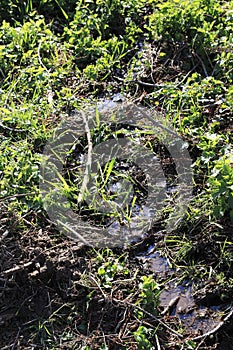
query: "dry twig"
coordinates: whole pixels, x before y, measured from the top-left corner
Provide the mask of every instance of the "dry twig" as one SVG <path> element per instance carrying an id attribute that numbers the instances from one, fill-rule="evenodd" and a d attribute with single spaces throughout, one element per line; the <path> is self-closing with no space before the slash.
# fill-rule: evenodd
<path id="1" fill-rule="evenodd" d="M 137 309 L 150 317 L 167 329 L 168 331 L 177 336 L 180 338 L 183 338 L 183 335 L 177 332 L 170 327 L 160 319 L 154 315 L 144 309 L 139 306 L 132 303 L 119 300 L 116 299 L 112 299 L 116 302 L 121 304 L 125 304 L 130 306 L 136 309 Z"/>
<path id="2" fill-rule="evenodd" d="M 85 131 L 87 135 L 88 146 L 87 159 L 85 172 L 81 188 L 80 187 L 80 192 L 78 196 L 78 203 L 80 203 L 82 201 L 84 192 L 86 189 L 88 181 L 89 173 L 91 167 L 92 157 L 92 140 L 90 130 L 88 123 L 88 121 L 83 111 L 81 111 L 82 116 L 85 127 Z"/>
<path id="3" fill-rule="evenodd" d="M 88 246 L 90 246 L 90 242 L 89 244 L 82 235 L 81 235 L 71 227 L 68 225 L 59 220 L 57 220 L 57 223 L 61 225 L 69 231 L 76 237 L 74 238 L 77 238 L 83 243 Z"/>
<path id="4" fill-rule="evenodd" d="M 32 266 L 35 262 L 35 260 L 28 262 L 20 266 L 16 266 L 10 269 L 6 270 L 2 272 L 1 273 L 2 276 L 8 276 L 20 271 L 28 268 Z"/>

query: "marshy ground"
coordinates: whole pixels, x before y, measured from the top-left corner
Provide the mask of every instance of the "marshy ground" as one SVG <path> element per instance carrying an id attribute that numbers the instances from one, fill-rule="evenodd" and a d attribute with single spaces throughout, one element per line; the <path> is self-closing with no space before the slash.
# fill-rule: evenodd
<path id="1" fill-rule="evenodd" d="M 232 349 L 233 245 L 233 202 L 232 113 L 233 101 L 232 78 L 233 51 L 232 44 L 232 1 L 144 1 L 66 1 L 26 1 L 16 6 L 13 1 L 1 3 L 0 52 L 0 140 L 0 349 L 7 349 L 158 349 L 194 349 L 219 350 Z M 122 97 L 134 104 L 155 111 L 171 124 L 174 131 L 187 143 L 193 171 L 192 197 L 186 210 L 173 230 L 166 230 L 166 222 L 170 209 L 165 209 L 142 236 L 121 247 L 91 247 L 69 238 L 60 232 L 45 210 L 40 190 L 42 153 L 54 130 L 61 122 L 87 107 L 101 102 L 118 103 Z M 128 160 L 107 163 L 98 180 L 102 198 L 114 201 L 119 193 L 119 177 L 131 182 L 136 195 L 124 215 L 134 217 L 145 203 L 148 193 L 146 177 L 141 168 Z M 77 202 L 79 185 L 77 168 L 90 147 L 87 131 L 67 158 L 63 169 L 64 191 L 74 210 L 88 222 L 91 213 L 94 224 L 111 225 L 113 231 L 126 224 L 124 216 L 100 215 L 84 201 Z M 127 125 L 97 124 L 90 132 L 93 144 L 131 134 L 158 157 L 167 183 L 167 195 L 171 200 L 176 193 L 176 165 L 165 145 L 147 131 L 135 136 L 135 129 Z"/>

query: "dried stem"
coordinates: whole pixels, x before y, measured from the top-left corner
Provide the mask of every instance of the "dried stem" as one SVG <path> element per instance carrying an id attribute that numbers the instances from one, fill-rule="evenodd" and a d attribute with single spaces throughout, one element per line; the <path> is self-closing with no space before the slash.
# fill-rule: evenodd
<path id="1" fill-rule="evenodd" d="M 83 196 L 84 192 L 86 189 L 88 181 L 89 173 L 91 167 L 92 159 L 92 148 L 93 148 L 91 135 L 90 130 L 87 119 L 84 112 L 82 110 L 81 112 L 82 116 L 85 127 L 85 131 L 87 135 L 88 146 L 87 159 L 85 172 L 82 184 L 79 195 L 78 196 L 78 205 L 83 200 Z"/>

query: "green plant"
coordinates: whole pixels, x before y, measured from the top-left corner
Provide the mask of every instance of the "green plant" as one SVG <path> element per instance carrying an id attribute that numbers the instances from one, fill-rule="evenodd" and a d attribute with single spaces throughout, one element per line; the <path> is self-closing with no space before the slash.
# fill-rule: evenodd
<path id="1" fill-rule="evenodd" d="M 130 273 L 128 269 L 125 265 L 126 259 L 124 255 L 118 258 L 114 257 L 114 255 L 110 256 L 108 254 L 108 260 L 104 259 L 104 260 L 98 268 L 97 275 L 98 273 L 99 278 L 100 278 L 104 288 L 112 288 L 112 283 L 116 277 L 116 276 L 120 274 L 121 275 L 126 276 Z M 99 257 L 98 260 L 100 259 Z"/>
<path id="2" fill-rule="evenodd" d="M 27 291 L 21 283 L 21 270 L 17 271 L 17 295 L 22 292 L 22 319 L 20 309 L 12 323 L 24 324 L 19 336 L 10 332 L 9 344 L 0 345 L 5 348 L 12 346 L 12 339 L 16 339 L 18 348 L 27 348 L 30 342 L 45 349 L 70 348 L 130 348 L 134 339 L 138 349 L 153 349 L 157 347 L 156 329 L 149 325 L 143 309 L 159 317 L 159 297 L 166 281 L 150 275 L 148 268 L 138 264 L 135 255 L 141 248 L 141 242 L 123 249 L 81 250 L 64 246 L 64 237 L 56 232 L 51 224 L 40 220 L 43 206 L 39 189 L 41 154 L 49 137 L 60 121 L 99 99 L 110 99 L 114 93 L 121 92 L 127 100 L 140 102 L 162 114 L 188 143 L 195 173 L 195 187 L 192 200 L 178 230 L 165 234 L 155 247 L 170 258 L 177 283 L 189 281 L 194 282 L 196 291 L 202 286 L 210 294 L 218 289 L 221 300 L 226 303 L 233 291 L 231 222 L 233 218 L 232 129 L 233 89 L 232 85 L 233 49 L 232 1 L 208 0 L 148 0 L 96 0 L 1 0 L 0 8 L 0 196 L 7 214 L 0 216 L 3 269 L 5 251 L 9 251 L 20 234 L 20 260 L 33 248 L 24 245 L 38 238 L 39 247 L 32 252 L 34 256 L 43 247 L 43 258 L 48 253 L 59 274 L 47 281 L 51 271 L 44 273 L 44 265 L 35 273 L 29 268 L 26 282 L 41 299 L 46 299 L 45 313 L 36 315 L 36 321 L 23 313 L 28 303 L 33 313 L 34 294 L 26 295 Z M 136 187 L 132 174 L 122 171 L 115 158 L 101 165 L 99 174 L 95 174 L 94 184 L 99 191 L 103 204 L 113 202 L 125 191 L 124 186 L 113 192 L 111 187 L 122 180 Z M 71 158 L 53 189 L 59 190 L 75 205 L 71 208 L 78 213 L 77 194 L 83 182 L 72 149 L 66 159 Z M 142 141 L 144 135 L 138 130 L 113 130 L 109 124 L 101 125 L 97 112 L 95 125 L 91 132 L 93 147 L 112 138 L 133 135 Z M 130 203 L 120 212 L 109 210 L 104 219 L 131 221 L 133 207 L 139 204 L 135 194 Z M 97 198 L 93 198 L 93 202 L 86 206 L 86 219 L 91 221 L 98 210 Z M 60 197 L 49 193 L 47 198 L 66 210 L 70 203 L 59 203 Z M 200 345 L 194 342 L 184 333 L 184 348 L 194 349 Z M 16 212 L 17 223 L 12 231 L 7 226 L 11 219 L 8 209 Z M 115 333 L 123 334 L 125 329 L 128 333 L 126 337 L 109 337 L 109 323 L 114 325 Z M 148 132 L 144 140 L 152 152 L 154 145 Z M 80 138 L 84 155 L 88 148 L 86 135 Z M 71 272 L 63 290 L 63 268 Z M 47 243 L 40 236 L 51 231 L 51 240 Z M 56 261 L 56 252 L 63 244 L 66 256 L 61 253 Z M 11 251 L 10 263 L 19 266 Z M 175 318 L 170 320 L 175 330 L 179 325 Z M 103 221 L 97 214 L 95 224 L 103 225 Z M 67 309 L 60 312 L 57 304 L 64 306 L 65 299 Z M 157 223 L 156 221 L 149 239 L 153 239 Z M 47 299 L 39 291 L 41 281 Z M 161 348 L 168 346 L 161 336 Z M 98 310 L 93 319 L 92 307 Z M 168 158 L 160 160 L 162 168 Z M 109 309 L 117 312 L 107 316 Z M 8 295 L 6 282 L 6 300 Z M 210 317 L 215 313 L 211 310 Z"/>
<path id="3" fill-rule="evenodd" d="M 142 280 L 139 285 L 140 293 L 140 297 L 139 302 L 145 310 L 149 311 L 152 313 L 156 313 L 156 309 L 159 304 L 159 297 L 161 290 L 161 286 L 154 280 L 153 276 L 149 275 L 150 276 L 142 276 Z"/>
<path id="4" fill-rule="evenodd" d="M 49 19 L 54 18 L 62 24 L 66 20 L 70 20 L 74 14 L 76 4 L 76 0 L 27 0 L 23 1 L 19 0 L 9 0 L 11 1 L 2 0 L 0 7 L 0 21 L 5 20 L 12 24 L 11 25 L 28 20 L 33 13 L 37 13 L 44 16 Z"/>
<path id="5" fill-rule="evenodd" d="M 151 342 L 148 338 L 151 337 L 154 332 L 153 330 L 144 326 L 139 326 L 137 330 L 133 334 L 136 341 L 138 345 L 138 348 L 144 350 L 155 350 L 156 348 Z"/>
<path id="6" fill-rule="evenodd" d="M 214 161 L 214 166 L 212 171 L 208 180 L 208 188 L 207 192 L 211 198 L 213 206 L 212 213 L 215 218 L 220 218 L 228 214 L 233 222 L 233 158 L 232 154 L 225 155 Z"/>

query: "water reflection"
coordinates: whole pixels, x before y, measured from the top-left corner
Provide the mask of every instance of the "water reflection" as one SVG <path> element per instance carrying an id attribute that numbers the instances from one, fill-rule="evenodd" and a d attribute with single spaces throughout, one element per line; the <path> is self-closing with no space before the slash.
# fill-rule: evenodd
<path id="1" fill-rule="evenodd" d="M 159 306 L 160 314 L 167 320 L 172 317 L 176 317 L 181 321 L 185 331 L 198 334 L 208 332 L 220 323 L 227 310 L 231 306 L 228 304 L 224 304 L 205 306 L 197 304 L 194 296 L 193 285 L 190 281 L 183 281 L 181 285 L 177 283 L 178 278 L 172 278 L 176 272 L 171 266 L 169 260 L 162 256 L 153 244 L 144 252 L 139 254 L 137 257 L 141 263 L 145 264 L 148 270 L 156 274 L 160 278 L 169 280 L 165 283 L 165 287 L 160 294 L 160 302 Z"/>

